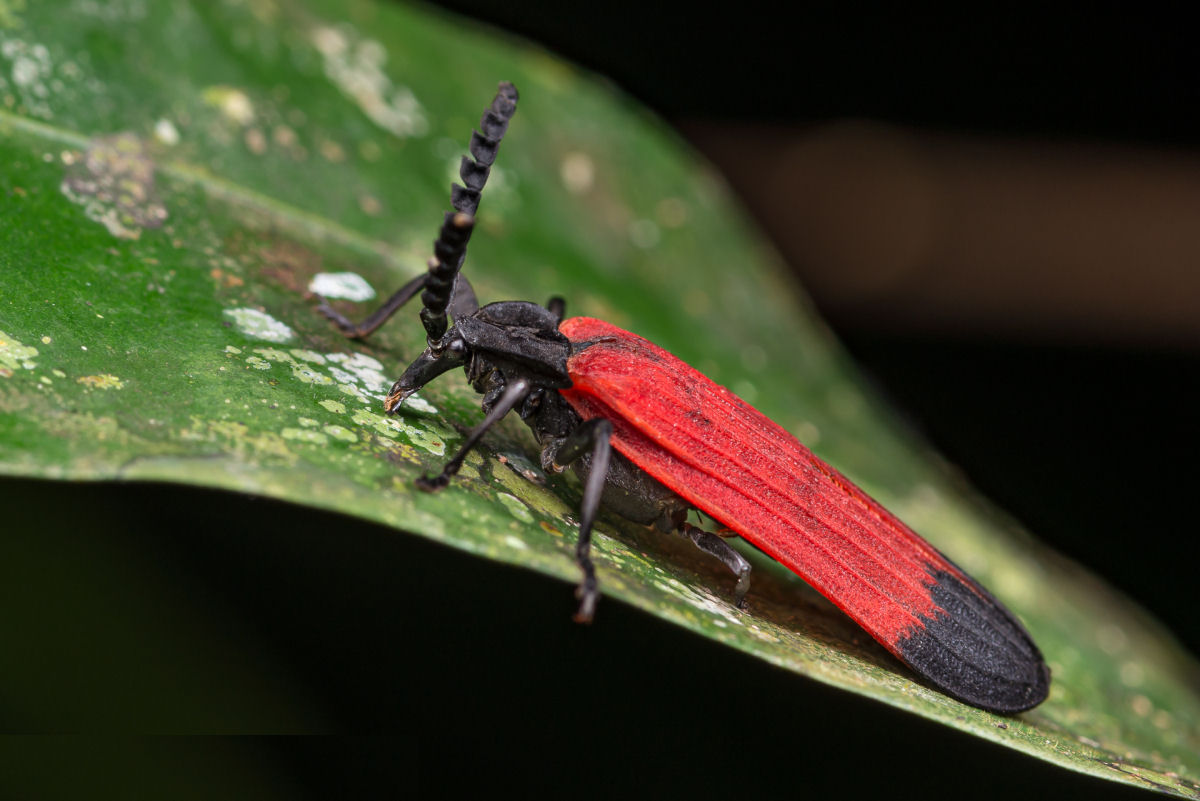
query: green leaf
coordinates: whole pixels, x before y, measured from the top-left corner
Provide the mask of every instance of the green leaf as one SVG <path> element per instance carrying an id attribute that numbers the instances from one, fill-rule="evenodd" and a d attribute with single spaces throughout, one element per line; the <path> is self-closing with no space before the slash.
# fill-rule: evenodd
<path id="1" fill-rule="evenodd" d="M 597 536 L 596 557 L 604 594 L 775 664 L 1078 771 L 1179 795 L 1200 795 L 1200 711 L 1196 666 L 1152 620 L 1089 574 L 1048 552 L 966 489 L 876 402 L 714 176 L 666 129 L 603 85 L 544 54 L 413 9 L 362 1 L 85 3 L 0 3 L 0 469 L 11 476 L 179 482 L 259 494 L 364 517 L 486 557 L 574 581 L 576 483 L 540 476 L 533 441 L 510 420 L 472 456 L 451 488 L 433 497 L 413 491 L 414 477 L 436 470 L 480 416 L 477 399 L 460 376 L 444 377 L 398 418 L 381 416 L 381 394 L 423 343 L 414 312 L 406 310 L 366 344 L 347 343 L 314 310 L 308 287 L 321 274 L 353 273 L 383 295 L 422 269 L 470 130 L 501 78 L 519 85 L 522 101 L 484 198 L 467 268 L 482 299 L 568 297 L 572 312 L 602 317 L 660 343 L 780 421 L 983 582 L 1025 621 L 1054 669 L 1052 697 L 1034 711 L 1006 719 L 959 704 L 923 686 L 830 604 L 788 573 L 756 556 L 750 612 L 732 608 L 728 574 L 678 543 L 608 519 Z M 372 303 L 338 302 L 343 312 L 362 316 Z"/>

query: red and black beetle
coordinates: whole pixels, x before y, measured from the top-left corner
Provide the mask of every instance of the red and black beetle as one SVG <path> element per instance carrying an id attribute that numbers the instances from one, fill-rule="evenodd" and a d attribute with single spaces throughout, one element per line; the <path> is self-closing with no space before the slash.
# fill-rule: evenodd
<path id="1" fill-rule="evenodd" d="M 737 577 L 734 601 L 743 608 L 751 569 L 746 559 L 717 535 L 688 524 L 687 511 L 696 508 L 778 560 L 829 598 L 898 658 L 940 690 L 976 707 L 1008 714 L 1029 709 L 1047 697 L 1050 673 L 1036 645 L 1012 613 L 911 529 L 763 414 L 675 357 L 638 336 L 591 318 L 563 319 L 566 303 L 555 297 L 544 306 L 524 301 L 502 301 L 480 307 L 468 281 L 460 273 L 481 193 L 518 101 L 516 87 L 503 82 L 459 168 L 464 185 L 452 185 L 452 211 L 446 214 L 427 273 L 406 284 L 360 326 L 323 304 L 319 308 L 351 338 L 368 336 L 419 291 L 428 346 L 395 383 L 385 401 L 386 412 L 396 413 L 405 399 L 442 373 L 461 366 L 481 397 L 485 418 L 437 476 L 418 480 L 427 491 L 443 489 L 490 426 L 514 409 L 533 431 L 542 450 L 542 465 L 553 472 L 572 466 L 584 483 L 576 559 L 583 573 L 576 620 L 591 621 L 599 587 L 589 553 L 591 531 L 600 505 L 630 520 L 683 535 L 727 565 Z"/>

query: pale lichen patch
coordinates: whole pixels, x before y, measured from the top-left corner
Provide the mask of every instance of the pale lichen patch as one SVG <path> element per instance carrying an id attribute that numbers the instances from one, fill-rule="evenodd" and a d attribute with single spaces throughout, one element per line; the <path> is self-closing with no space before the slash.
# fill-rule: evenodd
<path id="1" fill-rule="evenodd" d="M 69 157 L 67 171 L 59 188 L 71 202 L 83 207 L 86 217 L 105 226 L 113 236 L 125 239 L 138 239 L 143 229 L 161 227 L 168 216 L 167 209 L 156 197 L 154 182 L 155 168 L 140 139 L 131 133 L 122 133 L 93 140 L 82 158 Z"/>
<path id="2" fill-rule="evenodd" d="M 252 308 L 225 309 L 223 315 L 232 319 L 239 331 L 246 336 L 262 340 L 281 343 L 286 342 L 295 337 L 295 333 L 289 326 L 266 313 Z"/>
<path id="3" fill-rule="evenodd" d="M 341 272 L 337 273 L 318 273 L 313 277 L 308 286 L 309 291 L 323 297 L 349 300 L 354 301 L 366 301 L 376 297 L 376 292 L 370 284 L 359 274 L 351 272 Z"/>
<path id="4" fill-rule="evenodd" d="M 498 493 L 497 498 L 514 517 L 524 523 L 531 523 L 535 520 L 529 509 L 516 497 L 507 493 Z"/>
<path id="5" fill-rule="evenodd" d="M 110 374 L 84 375 L 75 380 L 80 384 L 89 389 L 122 389 L 125 383 L 117 376 Z"/>
<path id="6" fill-rule="evenodd" d="M 154 124 L 154 136 L 157 141 L 169 147 L 178 144 L 180 140 L 180 135 L 178 129 L 171 120 L 165 118 L 161 118 Z"/>
<path id="7" fill-rule="evenodd" d="M 343 163 L 346 159 L 346 153 L 344 148 L 336 142 L 328 139 L 322 139 L 318 145 L 318 150 L 323 158 L 333 163 Z"/>
<path id="8" fill-rule="evenodd" d="M 141 21 L 147 14 L 149 0 L 75 0 L 71 5 L 72 13 L 94 18 L 110 24 L 129 24 Z"/>
<path id="9" fill-rule="evenodd" d="M 359 389 L 355 386 L 358 380 L 356 376 L 337 367 L 329 367 L 329 372 L 332 377 L 343 385 L 350 386 L 356 394 Z"/>
<path id="10" fill-rule="evenodd" d="M 261 155 L 265 154 L 268 148 L 268 142 L 265 134 L 260 129 L 251 127 L 246 129 L 243 135 L 243 140 L 248 150 L 255 155 Z"/>
<path id="11" fill-rule="evenodd" d="M 337 414 L 346 414 L 346 408 L 344 404 L 336 400 L 330 399 L 327 399 L 319 401 L 319 405 L 331 412 Z"/>
<path id="12" fill-rule="evenodd" d="M 423 399 L 419 394 L 415 393 L 407 398 L 404 403 L 404 409 L 434 415 L 439 414 L 439 409 Z"/>
<path id="13" fill-rule="evenodd" d="M 201 94 L 203 102 L 219 110 L 226 119 L 240 126 L 248 125 L 255 119 L 255 110 L 254 105 L 249 96 L 243 91 L 234 87 L 219 85 L 205 88 Z"/>
<path id="14" fill-rule="evenodd" d="M 595 177 L 595 164 L 591 157 L 585 153 L 574 151 L 565 154 L 560 163 L 559 168 L 560 179 L 565 189 L 570 193 L 576 195 L 582 195 L 593 188 Z"/>
<path id="15" fill-rule="evenodd" d="M 305 383 L 317 385 L 331 385 L 335 383 L 333 379 L 328 376 L 305 364 L 298 364 L 292 367 L 292 376 Z"/>
<path id="16" fill-rule="evenodd" d="M 352 443 L 357 442 L 357 437 L 355 433 L 341 426 L 335 425 L 327 425 L 322 428 L 323 432 L 333 438 L 345 442 Z"/>
<path id="17" fill-rule="evenodd" d="M 0 55 L 10 63 L 9 74 L 12 88 L 16 91 L 21 105 L 30 115 L 44 119 L 51 119 L 53 115 L 50 103 L 54 69 L 48 48 L 40 43 L 32 43 L 17 39 L 0 36 Z"/>
<path id="18" fill-rule="evenodd" d="M 266 347 L 254 348 L 254 352 L 260 355 L 265 359 L 275 362 L 276 361 L 294 365 L 296 362 L 288 353 L 272 348 Z"/>
<path id="19" fill-rule="evenodd" d="M 310 33 L 310 41 L 322 57 L 324 73 L 344 95 L 353 101 L 367 117 L 380 127 L 399 137 L 423 136 L 428 130 L 428 123 L 421 105 L 408 87 L 395 85 L 383 69 L 387 59 L 386 49 L 377 41 L 362 37 L 350 25 L 314 27 Z"/>
<path id="20" fill-rule="evenodd" d="M 319 364 L 325 364 L 325 358 L 320 354 L 312 351 L 300 349 L 292 349 L 288 351 L 293 357 L 299 360 Z"/>
<path id="21" fill-rule="evenodd" d="M 363 403 L 368 404 L 370 403 L 370 399 L 364 395 L 358 387 L 349 383 L 339 383 L 337 389 L 345 394 L 353 397 Z"/>
<path id="22" fill-rule="evenodd" d="M 513 535 L 506 535 L 503 539 L 504 543 L 510 548 L 516 550 L 528 550 L 529 546 L 525 541 Z"/>
<path id="23" fill-rule="evenodd" d="M 738 612 L 731 602 L 717 597 L 711 591 L 704 589 L 698 590 L 681 582 L 674 578 L 669 578 L 665 581 L 655 580 L 654 584 L 660 589 L 677 597 L 692 607 L 733 624 L 742 625 L 743 621 Z"/>
<path id="24" fill-rule="evenodd" d="M 38 356 L 38 351 L 35 347 L 25 345 L 15 338 L 0 330 L 0 368 L 8 370 L 10 376 L 16 369 L 34 369 L 37 363 L 32 360 Z"/>
<path id="25" fill-rule="evenodd" d="M 359 409 L 352 413 L 351 418 L 358 425 L 371 428 L 383 435 L 390 438 L 396 437 L 402 430 L 394 418 L 384 417 L 364 409 Z"/>
<path id="26" fill-rule="evenodd" d="M 364 193 L 358 196 L 358 204 L 360 209 L 369 216 L 376 217 L 383 213 L 383 205 L 379 198 L 373 195 Z"/>
<path id="27" fill-rule="evenodd" d="M 348 383 L 356 379 L 363 384 L 368 391 L 374 393 L 380 393 L 392 383 L 383 373 L 383 365 L 377 360 L 364 354 L 357 353 L 353 354 L 334 353 L 325 355 L 327 359 L 340 365 L 343 370 L 349 373 L 346 379 L 342 379 L 331 367 L 331 374 Z"/>
<path id="28" fill-rule="evenodd" d="M 284 428 L 280 433 L 284 439 L 295 441 L 306 442 L 312 444 L 328 444 L 328 437 L 322 432 L 301 428 Z"/>
<path id="29" fill-rule="evenodd" d="M 358 409 L 352 415 L 352 420 L 359 425 L 372 428 L 385 436 L 393 438 L 398 434 L 402 434 L 415 446 L 439 456 L 445 455 L 445 440 L 441 434 L 407 424 L 401 418 L 393 416 L 383 416 L 364 409 Z"/>
<path id="30" fill-rule="evenodd" d="M 246 461 L 257 458 L 267 458 L 293 464 L 297 457 L 289 448 L 286 441 L 281 435 L 271 431 L 254 432 L 246 423 L 230 420 L 210 420 L 192 416 L 190 425 L 179 430 L 176 436 L 182 441 L 214 443 L 241 460 Z"/>

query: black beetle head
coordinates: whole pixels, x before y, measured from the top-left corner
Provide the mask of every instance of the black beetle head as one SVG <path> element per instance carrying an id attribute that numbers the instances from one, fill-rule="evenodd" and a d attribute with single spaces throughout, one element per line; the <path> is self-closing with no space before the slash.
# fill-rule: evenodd
<path id="1" fill-rule="evenodd" d="M 508 376 L 527 377 L 537 386 L 549 388 L 564 388 L 571 385 L 566 364 L 570 351 L 570 341 L 558 331 L 558 316 L 538 304 L 522 301 L 506 301 L 489 304 L 456 321 L 442 337 L 431 344 L 405 371 L 385 398 L 385 411 L 394 413 L 405 399 L 438 376 L 455 367 L 475 363 L 467 372 L 476 376 L 494 369 Z"/>

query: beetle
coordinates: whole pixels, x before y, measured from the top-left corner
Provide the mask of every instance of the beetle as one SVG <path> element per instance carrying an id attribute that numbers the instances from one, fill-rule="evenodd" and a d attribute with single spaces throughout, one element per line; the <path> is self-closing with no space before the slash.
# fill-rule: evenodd
<path id="1" fill-rule="evenodd" d="M 722 537 L 687 523 L 688 511 L 696 508 L 786 566 L 836 604 L 894 655 L 936 688 L 966 703 L 994 712 L 1013 713 L 1032 708 L 1048 696 L 1050 672 L 1028 631 L 1001 603 L 905 524 L 762 413 L 656 345 L 605 322 L 589 318 L 564 319 L 565 302 L 556 296 L 544 306 L 527 301 L 500 301 L 481 306 L 461 271 L 483 188 L 517 105 L 518 93 L 512 83 L 502 83 L 460 163 L 461 184 L 451 184 L 451 212 L 446 213 L 426 272 L 404 285 L 360 325 L 352 322 L 322 300 L 318 308 L 350 338 L 366 338 L 420 291 L 427 347 L 405 370 L 384 399 L 385 412 L 395 415 L 408 397 L 445 372 L 463 366 L 469 383 L 482 395 L 483 419 L 436 477 L 420 477 L 418 487 L 431 492 L 445 487 L 487 430 L 514 409 L 539 441 L 543 468 L 559 473 L 570 465 L 584 483 L 575 558 L 582 573 L 576 621 L 592 621 L 599 592 L 590 550 L 591 533 L 600 506 L 629 520 L 686 537 L 725 564 L 737 578 L 732 600 L 743 609 L 750 582 L 751 564 Z"/>

